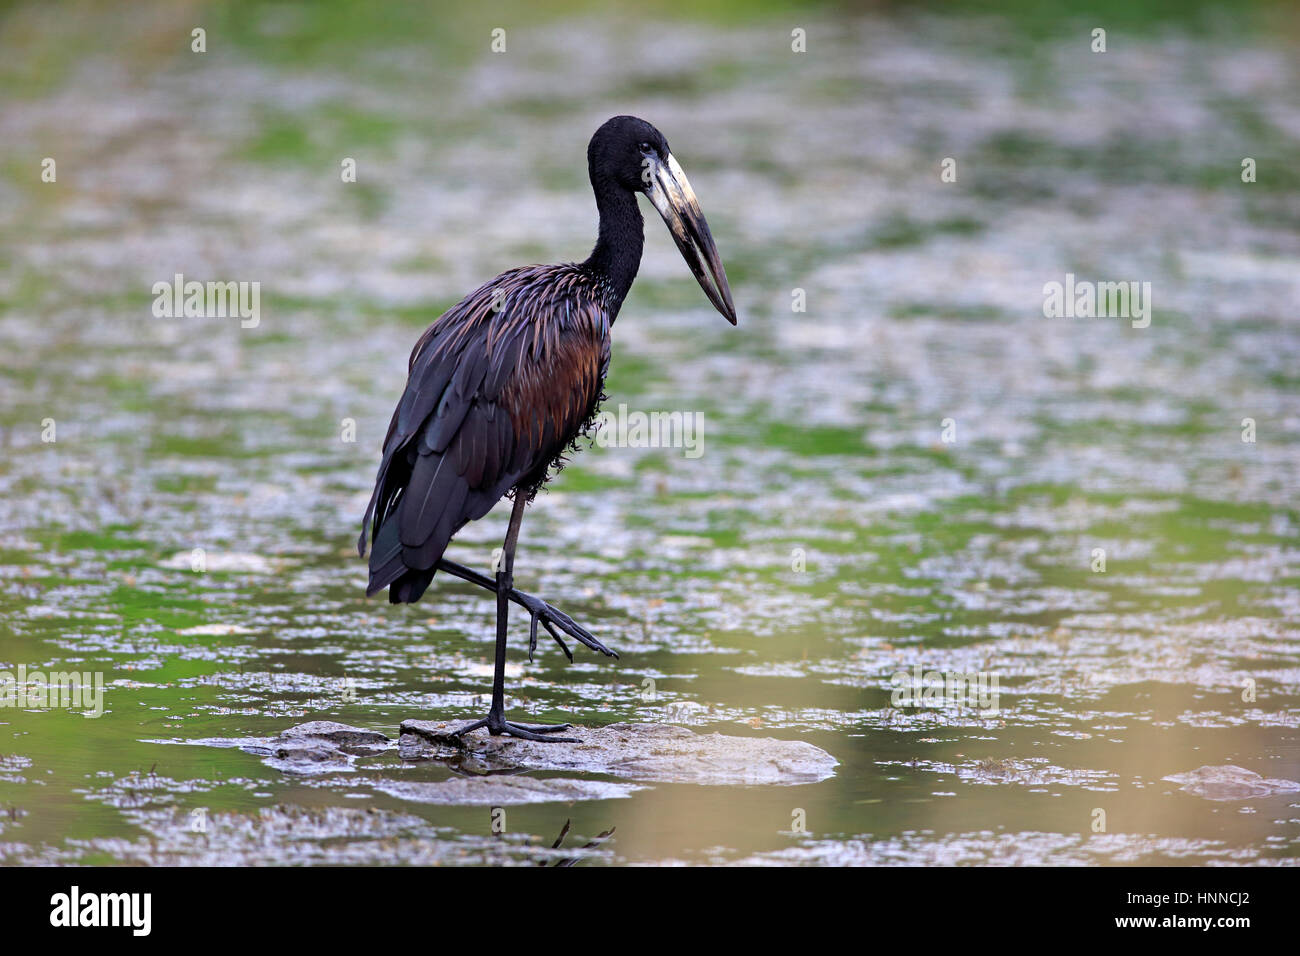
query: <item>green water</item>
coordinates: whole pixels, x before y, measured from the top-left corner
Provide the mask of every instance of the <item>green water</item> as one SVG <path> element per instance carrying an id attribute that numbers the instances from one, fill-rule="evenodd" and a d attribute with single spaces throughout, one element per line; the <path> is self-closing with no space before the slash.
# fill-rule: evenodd
<path id="1" fill-rule="evenodd" d="M 617 827 L 587 862 L 1292 863 L 1300 856 L 1298 794 L 1209 801 L 1163 778 L 1215 765 L 1300 781 L 1300 342 L 1295 311 L 1300 283 L 1300 92 L 1295 23 L 1265 4 L 1170 27 L 1122 22 L 1095 55 L 1088 21 L 1027 28 L 943 9 L 922 13 L 715 5 L 691 21 L 658 4 L 625 14 L 448 12 L 315 5 L 8 9 L 0 23 L 4 87 L 0 144 L 0 669 L 102 673 L 105 713 L 0 707 L 0 860 L 9 863 L 497 862 L 534 860 L 571 819 L 570 847 Z M 642 115 L 663 129 L 701 198 L 730 276 L 742 322 L 733 330 L 712 311 L 648 206 L 646 262 L 616 328 L 609 408 L 702 414 L 703 450 L 595 447 L 579 454 L 527 513 L 516 578 L 588 625 L 623 656 L 615 663 L 580 649 L 572 666 L 549 644 L 528 664 L 516 621 L 507 692 L 512 714 L 590 724 L 637 720 L 812 742 L 841 761 L 832 779 L 794 787 L 646 786 L 625 799 L 511 806 L 500 837 L 487 807 L 429 807 L 376 792 L 379 779 L 439 780 L 454 771 L 386 756 L 345 772 L 287 776 L 248 752 L 199 742 L 269 736 L 311 719 L 395 732 L 402 718 L 476 718 L 486 709 L 495 619 L 482 591 L 442 578 L 418 606 L 367 600 L 353 545 L 409 350 L 426 324 L 482 280 L 519 263 L 583 258 L 595 235 L 583 150 L 598 122 L 620 111 Z M 261 320 L 154 318 L 151 287 L 174 276 L 261 282 Z M 1066 277 L 1152 283 L 1150 327 L 1119 318 L 1044 318 L 1042 288 Z M 998 710 L 892 706 L 893 674 L 916 668 L 997 676 Z M 485 569 L 505 531 L 502 509 L 460 534 L 450 556 Z M 193 26 L 206 24 L 208 52 L 188 52 Z M 808 53 L 790 52 L 792 28 L 808 30 Z M 495 26 L 508 30 L 505 54 L 488 51 Z M 357 160 L 358 182 L 340 182 L 342 158 Z M 940 181 L 943 158 L 956 158 L 957 182 Z M 1240 181 L 1245 156 L 1257 160 L 1257 182 Z M 45 156 L 57 160 L 56 183 L 39 178 Z"/>

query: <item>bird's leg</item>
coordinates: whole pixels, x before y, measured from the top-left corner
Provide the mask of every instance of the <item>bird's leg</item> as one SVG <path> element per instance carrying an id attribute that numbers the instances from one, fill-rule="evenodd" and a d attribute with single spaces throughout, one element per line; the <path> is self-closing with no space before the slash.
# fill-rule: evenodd
<path id="1" fill-rule="evenodd" d="M 517 496 L 514 503 L 499 570 L 496 575 L 495 590 L 497 598 L 497 626 L 492 697 L 488 717 L 451 732 L 456 737 L 485 726 L 493 736 L 505 734 L 526 740 L 560 742 L 578 742 L 576 738 L 547 736 L 568 729 L 568 724 L 542 726 L 515 724 L 504 719 L 504 687 L 509 606 L 513 590 L 513 561 L 526 498 Z M 535 636 L 536 623 L 534 619 L 533 631 Z"/>
<path id="2" fill-rule="evenodd" d="M 530 632 L 529 659 L 532 660 L 537 641 L 538 625 L 542 624 L 572 662 L 572 653 L 557 631 L 557 628 L 591 649 L 617 659 L 620 655 L 607 647 L 588 630 L 577 623 L 568 615 L 539 598 L 511 588 L 508 592 L 510 600 L 530 612 Z M 498 589 L 497 584 L 492 578 L 443 557 L 436 568 L 495 593 Z"/>

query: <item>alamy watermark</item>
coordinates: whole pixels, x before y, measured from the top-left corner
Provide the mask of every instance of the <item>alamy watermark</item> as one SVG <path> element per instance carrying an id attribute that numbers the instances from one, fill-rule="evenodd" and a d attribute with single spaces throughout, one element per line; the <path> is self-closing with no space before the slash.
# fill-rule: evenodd
<path id="1" fill-rule="evenodd" d="M 56 672 L 28 671 L 26 665 L 20 664 L 15 671 L 0 670 L 0 708 L 9 707 L 24 709 L 72 709 L 85 711 L 85 716 L 97 718 L 103 714 L 103 672 Z"/>
<path id="2" fill-rule="evenodd" d="M 1094 282 L 1087 280 L 1076 280 L 1073 273 L 1067 273 L 1064 283 L 1053 281 L 1043 285 L 1043 315 L 1048 318 L 1091 318 L 1095 317 L 1129 318 L 1133 328 L 1147 328 L 1151 322 L 1152 292 L 1150 282 L 1127 281 L 1111 282 Z"/>
<path id="3" fill-rule="evenodd" d="M 260 282 L 254 281 L 201 282 L 193 280 L 187 282 L 182 273 L 176 273 L 172 282 L 160 281 L 154 283 L 151 290 L 154 297 L 152 313 L 157 318 L 215 318 L 238 317 L 242 328 L 256 328 L 260 322 Z"/>
<path id="4" fill-rule="evenodd" d="M 894 687 L 891 696 L 891 705 L 895 707 L 944 708 L 959 708 L 968 707 L 992 714 L 999 713 L 999 683 L 997 674 L 986 672 L 925 671 L 918 663 L 911 671 L 898 671 L 892 675 L 890 682 Z"/>
<path id="5" fill-rule="evenodd" d="M 72 885 L 69 892 L 51 895 L 49 923 L 53 927 L 128 927 L 136 937 L 149 936 L 151 931 L 152 894 L 138 892 L 124 893 L 98 892 L 81 892 L 79 885 Z"/>
<path id="6" fill-rule="evenodd" d="M 595 444 L 601 447 L 662 448 L 682 448 L 687 459 L 698 459 L 703 453 L 704 416 L 702 412 L 656 411 L 648 413 L 641 411 L 629 411 L 626 403 L 621 403 L 616 411 L 605 410 L 598 414 L 595 421 L 597 428 L 594 438 Z"/>

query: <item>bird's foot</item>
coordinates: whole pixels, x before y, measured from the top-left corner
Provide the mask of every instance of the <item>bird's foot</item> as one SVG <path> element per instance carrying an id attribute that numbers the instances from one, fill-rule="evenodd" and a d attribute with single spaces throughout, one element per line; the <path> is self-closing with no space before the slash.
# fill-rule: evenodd
<path id="1" fill-rule="evenodd" d="M 573 661 L 572 653 L 556 629 L 557 628 L 587 647 L 617 659 L 619 655 L 601 642 L 588 630 L 574 621 L 571 617 L 539 598 L 512 589 L 511 598 L 530 612 L 529 658 L 531 662 L 537 644 L 539 623 L 543 626 L 562 649 L 569 661 Z"/>
<path id="2" fill-rule="evenodd" d="M 502 713 L 491 711 L 487 717 L 451 731 L 447 736 L 457 738 L 475 730 L 486 727 L 492 736 L 508 735 L 521 739 L 546 742 L 579 742 L 577 738 L 549 736 L 570 729 L 571 724 L 545 725 L 532 725 L 518 724 L 505 720 Z"/>

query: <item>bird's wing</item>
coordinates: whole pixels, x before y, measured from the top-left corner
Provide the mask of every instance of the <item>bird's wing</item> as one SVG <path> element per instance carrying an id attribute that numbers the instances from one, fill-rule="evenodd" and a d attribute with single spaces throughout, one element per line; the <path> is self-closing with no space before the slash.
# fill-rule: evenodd
<path id="1" fill-rule="evenodd" d="M 364 557 L 368 527 L 373 535 L 368 596 L 390 585 L 390 602 L 416 601 L 427 587 L 452 536 L 467 522 L 483 517 L 514 486 L 541 473 L 576 435 L 598 401 L 608 356 L 608 326 L 603 310 L 575 280 L 577 273 L 563 267 L 532 267 L 508 272 L 481 287 L 431 325 L 412 353 L 406 389 L 391 420 L 374 489 L 357 548 Z"/>

